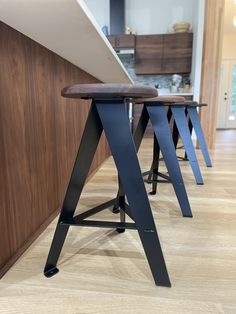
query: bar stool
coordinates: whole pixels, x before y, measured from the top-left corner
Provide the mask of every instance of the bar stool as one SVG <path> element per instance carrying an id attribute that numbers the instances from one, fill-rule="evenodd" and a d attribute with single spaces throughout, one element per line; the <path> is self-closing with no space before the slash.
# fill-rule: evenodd
<path id="1" fill-rule="evenodd" d="M 153 217 L 140 168 L 125 106 L 126 99 L 154 97 L 157 95 L 156 89 L 149 87 L 115 84 L 89 84 L 87 85 L 75 85 L 67 87 L 62 90 L 62 96 L 70 98 L 85 99 L 93 99 L 71 176 L 62 207 L 60 215 L 44 270 L 45 277 L 50 277 L 54 275 L 58 272 L 57 264 L 68 230 L 70 226 L 114 228 L 121 231 L 128 229 L 137 229 L 156 285 L 170 287 L 171 285 Z M 76 207 L 81 195 L 89 169 L 103 130 L 108 141 L 119 175 L 119 179 L 123 189 L 119 195 L 119 205 L 121 209 L 120 222 L 97 221 L 85 219 L 113 205 L 117 202 L 116 198 L 89 210 L 74 217 Z M 125 222 L 125 213 L 135 222 L 131 223 Z M 127 196 L 128 204 L 124 201 Z"/>
<path id="2" fill-rule="evenodd" d="M 209 153 L 204 134 L 201 124 L 197 108 L 207 107 L 207 104 L 199 104 L 198 102 L 192 101 L 185 101 L 185 104 L 187 104 L 185 112 L 188 122 L 189 129 L 191 135 L 194 128 L 199 145 L 207 167 L 212 167 L 212 164 Z M 187 153 L 185 153 L 185 159 L 187 159 L 188 161 Z"/>
<path id="3" fill-rule="evenodd" d="M 183 144 L 185 150 L 188 157 L 188 160 L 192 169 L 195 179 L 197 185 L 202 185 L 204 184 L 199 165 L 195 150 L 191 136 L 191 135 L 186 117 L 186 109 L 187 111 L 189 106 L 190 106 L 188 102 L 181 102 L 183 103 L 168 104 L 169 106 L 168 119 L 170 120 L 172 115 L 174 120 L 173 131 L 173 139 L 175 147 L 176 148 L 177 148 L 177 144 L 179 139 L 179 137 L 181 137 Z"/>
<path id="4" fill-rule="evenodd" d="M 158 176 L 162 177 L 165 180 L 172 183 L 183 215 L 185 217 L 192 217 L 192 213 L 179 165 L 176 155 L 171 132 L 167 117 L 166 104 L 173 104 L 184 100 L 184 97 L 171 97 L 160 96 L 150 99 L 142 99 L 134 100 L 135 103 L 140 103 L 144 105 L 137 127 L 134 134 L 134 140 L 137 152 L 141 144 L 149 119 L 151 120 L 152 125 L 154 132 L 154 138 L 153 161 L 151 170 L 143 174 L 144 176 L 149 175 L 148 182 L 153 184 L 151 195 L 156 194 Z M 160 150 L 164 159 L 169 175 L 169 176 L 159 173 L 159 162 Z"/>

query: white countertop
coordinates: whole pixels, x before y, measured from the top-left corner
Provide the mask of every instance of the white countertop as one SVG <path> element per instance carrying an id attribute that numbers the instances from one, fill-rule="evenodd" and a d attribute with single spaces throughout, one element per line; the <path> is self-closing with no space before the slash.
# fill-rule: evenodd
<path id="1" fill-rule="evenodd" d="M 0 20 L 34 40 L 57 54 L 95 77 L 105 83 L 132 83 L 132 80 L 105 36 L 87 7 L 83 0 L 0 0 Z"/>

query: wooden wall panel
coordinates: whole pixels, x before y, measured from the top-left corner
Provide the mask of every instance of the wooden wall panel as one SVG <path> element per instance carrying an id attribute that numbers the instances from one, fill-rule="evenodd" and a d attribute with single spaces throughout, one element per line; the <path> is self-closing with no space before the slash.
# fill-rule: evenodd
<path id="1" fill-rule="evenodd" d="M 220 68 L 222 56 L 223 38 L 223 33 L 224 11 L 225 0 L 206 0 L 205 11 L 205 21 L 204 40 L 203 57 L 202 70 L 201 93 L 200 99 L 202 103 L 207 103 L 209 107 L 205 107 L 200 110 L 201 121 L 209 148 L 214 148 L 216 130 L 217 114 L 217 110 L 219 99 Z"/>
<path id="2" fill-rule="evenodd" d="M 17 257 L 30 243 L 44 226 L 46 226 L 56 214 L 63 199 L 90 105 L 89 101 L 68 100 L 60 96 L 61 87 L 76 83 L 91 83 L 98 82 L 96 79 L 37 43 L 3 23 L 0 22 L 0 163 L 1 167 L 0 176 L 0 228 L 1 232 L 0 247 L 0 275 L 12 264 Z M 104 136 L 101 141 L 90 172 L 95 171 L 98 167 L 109 155 L 109 149 Z"/>

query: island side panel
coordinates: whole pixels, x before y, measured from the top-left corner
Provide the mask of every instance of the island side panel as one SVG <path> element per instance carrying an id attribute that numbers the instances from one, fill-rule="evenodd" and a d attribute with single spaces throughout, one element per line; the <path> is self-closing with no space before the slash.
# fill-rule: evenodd
<path id="1" fill-rule="evenodd" d="M 58 213 L 68 182 L 83 130 L 90 105 L 90 101 L 80 100 L 71 100 L 60 97 L 60 91 L 65 86 L 77 83 L 96 83 L 98 80 L 39 44 L 0 21 L 0 152 L 0 212 L 1 216 L 0 223 L 1 236 L 0 245 L 0 277 L 4 273 L 43 230 Z M 94 173 L 105 159 L 110 155 L 109 148 L 103 135 L 89 174 Z"/>

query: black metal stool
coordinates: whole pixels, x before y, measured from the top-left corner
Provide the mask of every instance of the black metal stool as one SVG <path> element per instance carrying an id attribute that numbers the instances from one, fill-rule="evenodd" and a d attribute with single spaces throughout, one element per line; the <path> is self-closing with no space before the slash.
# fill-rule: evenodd
<path id="1" fill-rule="evenodd" d="M 192 169 L 197 185 L 202 185 L 204 184 L 195 150 L 191 136 L 187 119 L 186 118 L 186 111 L 189 106 L 190 105 L 186 102 L 182 102 L 184 103 L 177 103 L 169 106 L 168 119 L 170 120 L 172 115 L 174 120 L 173 131 L 173 139 L 175 147 L 176 148 L 177 148 L 177 144 L 179 139 L 179 137 L 181 137 L 183 144 L 185 150 L 188 157 L 188 160 Z"/>
<path id="2" fill-rule="evenodd" d="M 134 134 L 134 139 L 137 152 L 141 144 L 149 119 L 151 120 L 152 125 L 154 132 L 154 137 L 153 160 L 151 170 L 143 174 L 143 176 L 149 175 L 147 182 L 152 184 L 152 195 L 156 194 L 157 184 L 160 180 L 157 177 L 162 177 L 165 182 L 171 182 L 175 191 L 182 213 L 184 217 L 192 217 L 192 213 L 179 165 L 176 155 L 171 132 L 167 117 L 167 112 L 165 106 L 166 103 L 170 104 L 185 99 L 181 97 L 171 97 L 159 96 L 151 99 L 146 99 L 134 100 L 135 102 L 144 104 L 140 119 L 136 130 Z M 169 175 L 169 176 L 159 173 L 159 164 L 160 150 L 164 159 Z"/>
<path id="3" fill-rule="evenodd" d="M 123 231 L 126 229 L 137 229 L 156 284 L 169 287 L 171 286 L 166 266 L 150 206 L 137 156 L 135 147 L 129 124 L 128 118 L 125 107 L 125 98 L 156 97 L 156 90 L 150 87 L 138 87 L 126 85 L 114 84 L 90 84 L 88 85 L 73 85 L 62 90 L 62 96 L 72 98 L 79 98 L 92 99 L 92 103 L 83 134 L 78 152 L 61 211 L 59 219 L 51 246 L 44 271 L 45 277 L 50 277 L 54 275 L 58 272 L 57 264 L 68 230 L 70 226 L 115 228 L 119 231 Z M 74 217 L 76 207 L 81 195 L 89 169 L 103 130 L 107 139 L 118 171 L 121 188 L 119 195 L 119 206 L 121 209 L 120 222 L 109 222 L 101 221 L 87 220 L 85 219 L 117 203 L 117 198 L 116 198 L 89 210 Z M 133 223 L 125 223 L 125 213 L 135 222 Z M 129 205 L 124 201 L 126 195 Z"/>
<path id="4" fill-rule="evenodd" d="M 199 145 L 200 149 L 202 153 L 207 167 L 212 167 L 212 163 L 211 160 L 207 146 L 203 130 L 201 124 L 198 112 L 198 110 L 196 109 L 207 106 L 206 104 L 200 104 L 196 102 L 192 101 L 185 101 L 185 104 L 187 104 L 185 112 L 188 122 L 190 133 L 191 135 L 194 128 Z M 187 153 L 185 155 L 185 159 L 188 160 Z"/>

